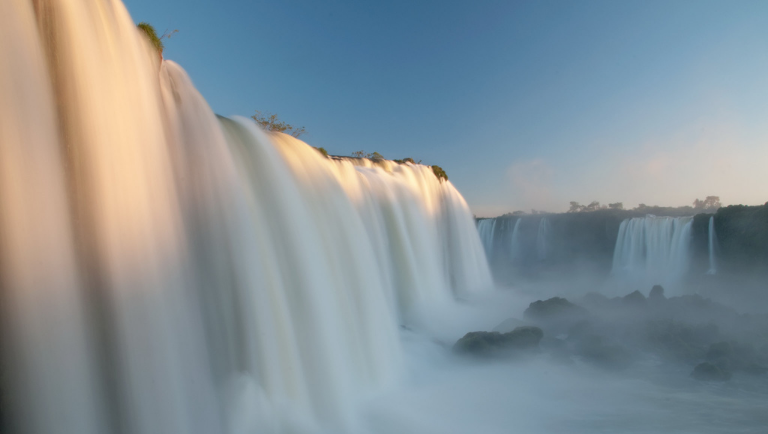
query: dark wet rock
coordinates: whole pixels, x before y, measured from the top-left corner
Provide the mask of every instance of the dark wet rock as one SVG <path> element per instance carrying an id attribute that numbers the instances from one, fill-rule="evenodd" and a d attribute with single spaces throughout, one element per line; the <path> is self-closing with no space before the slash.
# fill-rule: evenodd
<path id="1" fill-rule="evenodd" d="M 691 375 L 695 379 L 701 381 L 710 381 L 721 382 L 728 381 L 732 375 L 729 371 L 715 364 L 707 362 L 702 362 L 695 367 Z"/>
<path id="2" fill-rule="evenodd" d="M 608 370 L 623 370 L 630 366 L 632 362 L 632 357 L 630 352 L 625 348 L 617 344 L 606 342 L 602 336 L 592 335 L 583 338 L 575 345 L 575 353 L 589 363 Z"/>
<path id="3" fill-rule="evenodd" d="M 584 320 L 589 317 L 589 312 L 582 307 L 574 304 L 564 298 L 556 297 L 544 301 L 539 300 L 530 304 L 524 312 L 525 319 L 543 327 L 554 334 L 558 334 L 563 332 L 575 324 Z"/>
<path id="4" fill-rule="evenodd" d="M 651 290 L 648 297 L 649 300 L 666 300 L 666 298 L 664 294 L 664 288 L 660 285 L 654 285 Z"/>
<path id="5" fill-rule="evenodd" d="M 537 348 L 544 335 L 541 328 L 533 326 L 521 326 L 516 328 L 512 331 L 503 335 L 506 337 L 508 344 L 517 349 L 528 349 Z"/>
<path id="6" fill-rule="evenodd" d="M 622 300 L 626 305 L 643 307 L 646 306 L 647 302 L 646 298 L 641 292 L 637 290 L 623 297 Z"/>
<path id="7" fill-rule="evenodd" d="M 497 353 L 500 349 L 504 347 L 504 339 L 502 334 L 498 332 L 486 332 L 481 331 L 477 332 L 470 332 L 456 342 L 453 348 L 454 351 L 460 353 L 466 353 L 478 355 L 491 355 Z"/>
<path id="8" fill-rule="evenodd" d="M 463 354 L 469 354 L 481 356 L 500 356 L 518 353 L 523 353 L 538 350 L 539 343 L 543 337 L 543 332 L 539 327 L 525 326 L 520 326 L 508 333 L 490 332 L 470 332 L 456 342 L 453 348 L 455 352 Z"/>
<path id="9" fill-rule="evenodd" d="M 528 319 L 537 320 L 555 318 L 575 312 L 580 313 L 584 312 L 584 309 L 572 303 L 565 298 L 555 297 L 544 301 L 540 300 L 531 303 L 524 313 L 524 318 Z"/>
<path id="10" fill-rule="evenodd" d="M 512 331 L 518 327 L 527 325 L 526 322 L 516 318 L 508 318 L 494 328 L 492 331 L 503 333 L 507 333 Z"/>

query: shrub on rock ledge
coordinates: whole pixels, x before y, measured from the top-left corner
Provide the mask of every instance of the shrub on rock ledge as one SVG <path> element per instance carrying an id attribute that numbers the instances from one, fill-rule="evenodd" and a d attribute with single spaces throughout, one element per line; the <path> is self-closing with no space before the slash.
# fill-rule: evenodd
<path id="1" fill-rule="evenodd" d="M 145 22 L 140 22 L 137 26 L 147 37 L 152 45 L 157 51 L 161 57 L 164 49 L 164 47 L 161 38 L 157 34 L 153 26 Z"/>
<path id="2" fill-rule="evenodd" d="M 444 170 L 441 167 L 434 165 L 430 167 L 432 167 L 433 172 L 438 179 L 438 180 L 443 181 L 447 181 L 448 177 Z"/>

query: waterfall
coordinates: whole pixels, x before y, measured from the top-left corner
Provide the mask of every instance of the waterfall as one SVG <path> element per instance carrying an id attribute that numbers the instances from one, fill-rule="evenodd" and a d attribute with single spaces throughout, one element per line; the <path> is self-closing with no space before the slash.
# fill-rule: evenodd
<path id="1" fill-rule="evenodd" d="M 536 240 L 536 244 L 537 258 L 541 261 L 546 260 L 549 250 L 549 239 L 550 225 L 548 219 L 544 216 L 540 221 Z"/>
<path id="2" fill-rule="evenodd" d="M 0 2 L 0 167 L 0 301 L 2 326 L 3 390 L 19 433 L 229 433 L 317 431 L 316 423 L 335 432 L 356 432 L 350 410 L 358 397 L 397 378 L 402 357 L 397 327 L 415 305 L 448 299 L 492 285 L 485 253 L 466 202 L 450 182 L 440 182 L 426 165 L 328 159 L 296 138 L 262 132 L 250 120 L 217 118 L 180 66 L 160 58 L 140 35 L 120 0 L 87 1 L 11 0 Z"/>
<path id="3" fill-rule="evenodd" d="M 520 237 L 520 226 L 522 219 L 518 218 L 514 220 L 514 226 L 511 219 L 505 218 L 487 218 L 479 221 L 477 227 L 480 238 L 489 261 L 493 260 L 497 255 L 510 261 L 518 261 L 522 259 L 523 255 L 523 248 Z M 496 249 L 498 245 L 499 250 Z"/>
<path id="4" fill-rule="evenodd" d="M 486 218 L 478 221 L 477 226 L 480 238 L 487 256 L 490 259 L 494 251 L 494 238 L 497 219 L 493 218 Z"/>
<path id="5" fill-rule="evenodd" d="M 717 269 L 716 252 L 718 245 L 717 236 L 715 231 L 714 220 L 714 216 L 711 216 L 709 220 L 708 227 L 708 244 L 709 264 L 709 268 L 706 274 L 713 275 L 717 273 Z"/>
<path id="6" fill-rule="evenodd" d="M 515 223 L 513 230 L 511 234 L 510 247 L 510 258 L 514 261 L 518 261 L 522 259 L 523 253 L 523 248 L 520 239 L 520 224 L 523 218 L 518 218 Z"/>
<path id="7" fill-rule="evenodd" d="M 674 285 L 688 272 L 690 250 L 692 217 L 658 217 L 650 215 L 645 217 L 626 219 L 620 225 L 614 253 L 612 272 L 613 275 L 644 288 L 656 283 Z"/>

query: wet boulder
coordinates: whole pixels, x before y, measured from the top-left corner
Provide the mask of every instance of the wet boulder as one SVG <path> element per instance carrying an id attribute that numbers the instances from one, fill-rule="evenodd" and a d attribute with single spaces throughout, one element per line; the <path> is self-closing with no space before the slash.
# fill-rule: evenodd
<path id="1" fill-rule="evenodd" d="M 534 352 L 538 350 L 540 341 L 543 337 L 543 332 L 539 327 L 525 326 L 520 326 L 508 333 L 490 332 L 470 332 L 460 339 L 454 345 L 453 350 L 460 354 L 469 354 L 479 356 L 491 357 L 496 356 L 504 356 Z"/>
<path id="2" fill-rule="evenodd" d="M 651 290 L 649 294 L 648 299 L 650 301 L 666 300 L 666 298 L 664 294 L 664 288 L 660 285 L 654 285 Z"/>
<path id="3" fill-rule="evenodd" d="M 544 335 L 541 328 L 533 326 L 519 326 L 510 332 L 504 334 L 508 345 L 512 348 L 522 350 L 538 348 L 539 343 L 542 339 Z"/>
<path id="4" fill-rule="evenodd" d="M 453 349 L 456 353 L 479 355 L 488 356 L 496 354 L 505 348 L 505 340 L 502 333 L 496 332 L 491 332 L 479 331 L 477 332 L 470 332 L 461 338 L 454 344 Z"/>
<path id="5" fill-rule="evenodd" d="M 583 321 L 589 317 L 589 312 L 584 308 L 572 303 L 565 298 L 555 297 L 544 301 L 539 300 L 530 304 L 524 312 L 525 319 L 552 331 L 556 334 L 564 332 L 574 325 Z"/>
<path id="6" fill-rule="evenodd" d="M 627 306 L 638 307 L 644 307 L 647 305 L 647 301 L 645 297 L 641 292 L 637 290 L 627 295 L 622 298 L 622 302 Z"/>

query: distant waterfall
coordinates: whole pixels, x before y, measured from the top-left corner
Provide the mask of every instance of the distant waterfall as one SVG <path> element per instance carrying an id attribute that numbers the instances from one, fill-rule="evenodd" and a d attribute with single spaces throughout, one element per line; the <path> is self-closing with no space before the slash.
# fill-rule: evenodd
<path id="1" fill-rule="evenodd" d="M 511 239 L 509 244 L 510 252 L 510 258 L 513 260 L 520 260 L 522 257 L 522 251 L 523 247 L 520 238 L 520 225 L 523 218 L 518 218 L 515 223 L 514 228 L 511 235 Z"/>
<path id="2" fill-rule="evenodd" d="M 537 257 L 539 261 L 546 260 L 549 252 L 549 239 L 550 225 L 549 221 L 545 216 L 540 220 L 536 242 L 536 247 Z"/>
<path id="3" fill-rule="evenodd" d="M 690 255 L 692 217 L 658 217 L 649 215 L 645 217 L 626 219 L 620 225 L 613 261 L 612 274 L 624 280 L 646 286 L 658 283 L 665 284 L 673 284 L 681 279 L 688 271 Z"/>
<path id="4" fill-rule="evenodd" d="M 707 274 L 713 275 L 717 273 L 717 266 L 716 253 L 718 246 L 718 242 L 714 224 L 714 216 L 711 216 L 709 220 L 708 229 L 708 242 L 709 264 L 709 268 Z"/>
<path id="5" fill-rule="evenodd" d="M 493 253 L 494 243 L 494 238 L 497 220 L 493 218 L 486 218 L 478 221 L 477 226 L 480 238 L 487 256 L 489 259 Z"/>
<path id="6" fill-rule="evenodd" d="M 521 240 L 521 235 L 520 230 L 522 218 L 511 219 L 509 218 L 486 218 L 478 221 L 477 228 L 480 238 L 489 261 L 500 260 L 504 262 L 521 260 L 524 255 L 524 249 Z"/>
<path id="7" fill-rule="evenodd" d="M 119 0 L 1 0 L 0 5 L 0 282 L 2 418 L 20 433 L 227 434 L 318 432 L 357 433 L 350 409 L 366 394 L 396 378 L 401 369 L 402 351 L 398 327 L 413 305 L 451 300 L 456 296 L 492 285 L 487 261 L 468 205 L 450 182 L 438 180 L 429 166 L 326 158 L 303 142 L 286 135 L 264 133 L 251 120 L 217 118 L 179 65 L 158 58 Z"/>

